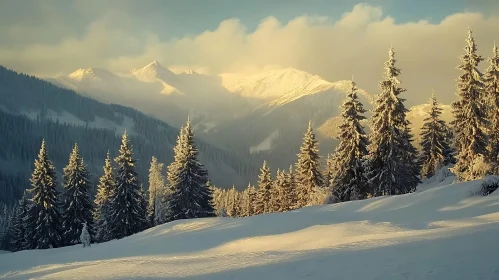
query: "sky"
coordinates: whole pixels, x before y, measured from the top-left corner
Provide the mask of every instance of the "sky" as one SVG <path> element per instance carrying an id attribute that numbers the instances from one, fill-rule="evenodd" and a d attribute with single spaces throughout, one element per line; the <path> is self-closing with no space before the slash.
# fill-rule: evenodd
<path id="1" fill-rule="evenodd" d="M 98 67 L 121 73 L 144 66 L 155 59 L 174 71 L 191 70 L 214 75 L 227 72 L 254 72 L 268 65 L 296 68 L 320 76 L 329 81 L 348 79 L 354 76 L 358 85 L 374 94 L 378 92 L 378 82 L 383 76 L 383 63 L 387 59 L 390 46 L 394 47 L 398 66 L 403 70 L 400 79 L 407 90 L 406 97 L 410 105 L 425 102 L 433 90 L 443 103 L 448 103 L 455 99 L 455 80 L 459 73 L 456 69 L 465 44 L 468 27 L 472 28 L 481 56 L 491 56 L 494 39 L 499 42 L 499 0 L 377 0 L 360 2 L 348 0 L 185 0 L 181 1 L 165 0 L 41 0 L 0 0 L 0 64 L 17 71 L 44 77 L 67 74 L 78 68 Z M 486 61 L 480 66 L 486 68 Z"/>

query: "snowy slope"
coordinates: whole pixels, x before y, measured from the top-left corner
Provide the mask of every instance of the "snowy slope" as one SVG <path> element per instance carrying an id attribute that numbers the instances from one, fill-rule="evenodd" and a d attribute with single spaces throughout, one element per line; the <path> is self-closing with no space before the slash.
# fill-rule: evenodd
<path id="1" fill-rule="evenodd" d="M 241 95 L 242 96 L 250 98 L 268 100 L 273 100 L 278 98 L 290 91 L 297 88 L 313 79 L 316 83 L 319 79 L 315 76 L 309 73 L 292 68 L 270 68 L 268 67 L 259 72 L 251 73 L 253 74 L 227 73 L 221 74 L 222 80 L 222 84 L 227 90 Z"/>
<path id="2" fill-rule="evenodd" d="M 424 191 L 400 196 L 379 198 L 331 205 L 310 207 L 286 213 L 277 213 L 244 218 L 215 218 L 178 221 L 160 226 L 121 240 L 95 245 L 90 248 L 72 247 L 56 249 L 0 254 L 0 279 L 201 279 L 361 279 L 365 280 L 374 279 L 437 279 L 442 280 L 499 279 L 499 271 L 497 267 L 499 220 L 499 193 L 488 196 L 469 196 L 479 187 L 480 181 L 451 185 L 452 177 L 443 182 L 420 186 Z"/>

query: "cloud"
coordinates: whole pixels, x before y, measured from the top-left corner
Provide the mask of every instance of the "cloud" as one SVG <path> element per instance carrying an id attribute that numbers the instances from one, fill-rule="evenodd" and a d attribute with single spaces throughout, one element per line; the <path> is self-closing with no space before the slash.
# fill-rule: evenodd
<path id="1" fill-rule="evenodd" d="M 455 99 L 455 79 L 459 73 L 456 68 L 460 61 L 458 57 L 463 51 L 468 25 L 473 29 L 480 53 L 486 57 L 491 53 L 493 40 L 499 23 L 499 15 L 484 15 L 477 13 L 461 13 L 450 15 L 441 22 L 433 24 L 426 21 L 398 23 L 390 16 L 384 15 L 381 8 L 359 3 L 335 22 L 330 18 L 307 16 L 298 17 L 286 23 L 280 22 L 274 17 L 263 19 L 254 31 L 250 31 L 237 19 L 224 20 L 215 30 L 208 30 L 202 33 L 163 41 L 158 35 L 135 26 L 132 19 L 122 14 L 112 14 L 91 23 L 83 36 L 66 38 L 54 44 L 36 44 L 14 49 L 0 46 L 0 62 L 17 70 L 33 73 L 51 75 L 62 71 L 67 72 L 80 67 L 103 67 L 111 70 L 124 72 L 132 68 L 140 67 L 155 59 L 176 69 L 201 69 L 205 73 L 239 72 L 250 71 L 269 65 L 291 66 L 320 76 L 331 81 L 347 79 L 354 75 L 359 86 L 373 93 L 378 93 L 378 81 L 383 77 L 383 64 L 388 55 L 388 49 L 392 44 L 395 49 L 398 66 L 402 69 L 401 80 L 408 93 L 404 95 L 412 105 L 427 101 L 433 88 L 443 102 L 448 103 Z"/>

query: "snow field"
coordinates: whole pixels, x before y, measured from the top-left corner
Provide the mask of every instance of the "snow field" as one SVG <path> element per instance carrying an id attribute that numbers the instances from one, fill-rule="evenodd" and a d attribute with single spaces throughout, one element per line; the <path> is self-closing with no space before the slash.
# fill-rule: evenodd
<path id="1" fill-rule="evenodd" d="M 420 191 L 402 196 L 386 197 L 328 205 L 309 207 L 285 213 L 275 213 L 243 218 L 214 218 L 177 221 L 156 227 L 126 238 L 84 248 L 80 245 L 56 249 L 25 251 L 0 255 L 0 279 L 251 279 L 462 279 L 499 279 L 499 268 L 497 261 L 499 246 L 497 235 L 499 231 L 499 194 L 495 193 L 489 196 L 470 196 L 479 188 L 481 181 L 452 184 L 453 178 L 449 177 L 442 182 L 431 180 L 420 186 Z"/>

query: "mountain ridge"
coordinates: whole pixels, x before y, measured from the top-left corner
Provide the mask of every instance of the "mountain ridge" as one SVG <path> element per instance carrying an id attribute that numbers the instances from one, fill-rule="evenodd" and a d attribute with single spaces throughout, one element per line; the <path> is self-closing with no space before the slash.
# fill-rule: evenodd
<path id="1" fill-rule="evenodd" d="M 173 150 L 178 134 L 178 129 L 162 121 L 146 115 L 136 109 L 116 104 L 106 104 L 29 75 L 21 74 L 0 66 L 0 126 L 3 131 L 9 131 L 0 140 L 1 145 L 6 150 L 0 150 L 0 173 L 21 174 L 26 181 L 32 169 L 32 165 L 42 138 L 46 139 L 53 160 L 59 171 L 65 165 L 73 144 L 77 141 L 87 164 L 94 175 L 100 174 L 106 150 L 114 151 L 118 149 L 121 135 L 125 129 L 130 134 L 137 159 L 141 182 L 147 187 L 147 172 L 150 159 L 154 155 L 167 166 L 173 159 Z M 200 158 L 210 173 L 210 178 L 213 183 L 222 187 L 236 186 L 245 187 L 249 181 L 255 181 L 258 167 L 249 160 L 241 157 L 230 151 L 218 147 L 196 136 L 196 143 L 200 151 Z M 185 122 L 187 115 L 183 116 Z"/>

